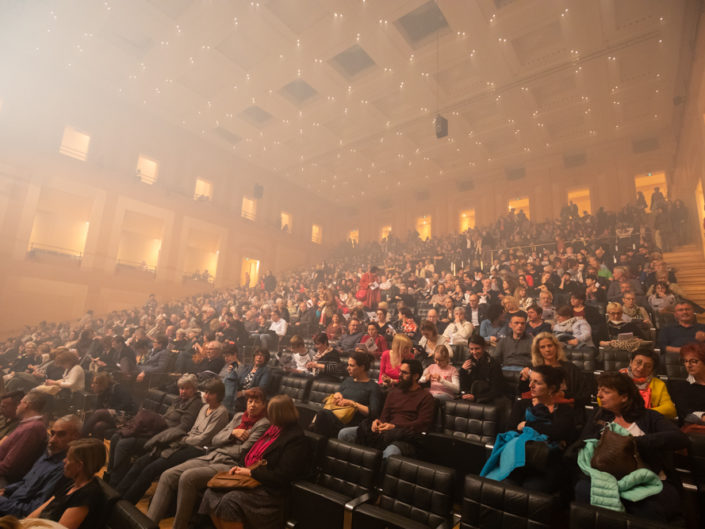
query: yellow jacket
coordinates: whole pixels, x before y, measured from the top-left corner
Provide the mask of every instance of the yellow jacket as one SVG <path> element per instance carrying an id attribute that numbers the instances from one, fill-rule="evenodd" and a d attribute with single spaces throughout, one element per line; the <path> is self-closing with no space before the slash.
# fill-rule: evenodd
<path id="1" fill-rule="evenodd" d="M 650 384 L 651 392 L 651 408 L 660 413 L 665 417 L 671 419 L 676 417 L 677 413 L 675 406 L 669 394 L 665 383 L 660 379 L 654 376 L 651 380 Z"/>

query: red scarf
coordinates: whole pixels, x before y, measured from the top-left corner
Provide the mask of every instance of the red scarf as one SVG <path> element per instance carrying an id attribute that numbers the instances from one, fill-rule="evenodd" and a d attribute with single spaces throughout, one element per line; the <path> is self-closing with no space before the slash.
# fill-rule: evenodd
<path id="1" fill-rule="evenodd" d="M 249 430 L 253 428 L 257 421 L 258 421 L 264 416 L 264 412 L 257 416 L 251 417 L 246 410 L 242 416 L 240 424 L 235 428 L 238 429 Z"/>
<path id="2" fill-rule="evenodd" d="M 277 439 L 281 432 L 281 428 L 277 426 L 271 425 L 266 431 L 254 444 L 245 457 L 245 465 L 249 467 L 253 464 L 261 460 L 264 453 L 271 444 Z"/>

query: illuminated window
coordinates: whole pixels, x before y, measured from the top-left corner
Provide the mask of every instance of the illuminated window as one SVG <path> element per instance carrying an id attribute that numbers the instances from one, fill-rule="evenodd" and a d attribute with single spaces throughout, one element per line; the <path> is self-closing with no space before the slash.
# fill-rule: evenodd
<path id="1" fill-rule="evenodd" d="M 355 245 L 359 245 L 359 231 L 360 230 L 357 229 L 349 231 L 348 236 L 348 240 L 355 244 Z"/>
<path id="2" fill-rule="evenodd" d="M 322 230 L 320 226 L 313 223 L 312 228 L 312 239 L 311 237 L 312 242 L 316 243 L 317 244 L 321 244 L 322 242 Z"/>
<path id="3" fill-rule="evenodd" d="M 590 192 L 589 188 L 584 188 L 568 191 L 567 197 L 568 199 L 568 203 L 573 202 L 577 207 L 579 216 L 582 216 L 584 212 L 591 214 L 591 203 Z"/>
<path id="4" fill-rule="evenodd" d="M 392 231 L 392 227 L 390 226 L 383 226 L 381 229 L 380 235 L 380 239 L 383 240 L 387 238 L 388 238 Z"/>
<path id="5" fill-rule="evenodd" d="M 155 161 L 144 156 L 140 155 L 138 160 L 137 169 L 137 175 L 141 182 L 151 185 L 157 181 L 158 175 L 158 163 Z"/>
<path id="6" fill-rule="evenodd" d="M 525 216 L 529 219 L 531 218 L 530 211 L 530 204 L 529 197 L 522 197 L 514 199 L 508 201 L 508 210 L 511 211 L 513 210 L 516 214 L 523 212 Z"/>
<path id="7" fill-rule="evenodd" d="M 256 201 L 247 197 L 243 196 L 241 212 L 242 217 L 252 221 L 256 220 Z"/>
<path id="8" fill-rule="evenodd" d="M 660 193 L 666 198 L 668 194 L 667 183 L 666 181 L 665 172 L 661 171 L 662 172 L 648 173 L 635 176 L 635 187 L 637 193 L 643 193 L 649 211 L 651 211 L 652 196 L 658 187 Z"/>
<path id="9" fill-rule="evenodd" d="M 431 237 L 431 216 L 426 215 L 422 217 L 417 218 L 416 225 L 416 230 L 419 235 L 420 239 L 425 241 Z"/>
<path id="10" fill-rule="evenodd" d="M 469 229 L 474 229 L 476 224 L 475 217 L 475 210 L 473 209 L 461 211 L 459 220 L 460 228 L 460 233 L 464 233 Z"/>
<path id="11" fill-rule="evenodd" d="M 59 152 L 65 155 L 82 161 L 86 160 L 90 142 L 90 136 L 79 131 L 69 126 L 65 126 L 64 132 Z"/>
<path id="12" fill-rule="evenodd" d="M 195 186 L 194 197 L 195 200 L 211 200 L 212 196 L 212 183 L 206 180 L 197 177 Z"/>
<path id="13" fill-rule="evenodd" d="M 281 212 L 281 216 L 280 227 L 281 230 L 287 233 L 292 233 L 292 218 L 291 214 L 285 212 Z"/>

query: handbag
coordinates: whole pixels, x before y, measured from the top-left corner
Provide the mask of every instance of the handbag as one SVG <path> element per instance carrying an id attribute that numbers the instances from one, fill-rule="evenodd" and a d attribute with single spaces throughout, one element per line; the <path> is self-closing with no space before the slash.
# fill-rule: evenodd
<path id="1" fill-rule="evenodd" d="M 625 436 L 613 431 L 612 431 L 609 425 L 605 427 L 597 444 L 591 462 L 591 466 L 596 469 L 610 474 L 619 480 L 637 469 L 645 466 L 639 455 L 635 438 L 630 435 Z"/>
<path id="2" fill-rule="evenodd" d="M 334 394 L 331 394 L 324 399 L 324 404 L 323 408 L 332 412 L 342 424 L 347 424 L 351 422 L 357 410 L 355 406 L 339 406 L 335 404 Z"/>
<path id="3" fill-rule="evenodd" d="M 252 489 L 261 485 L 261 483 L 252 477 L 241 474 L 232 474 L 228 471 L 216 473 L 208 482 L 206 487 L 218 490 L 229 490 L 243 488 L 248 489 Z M 246 468 L 253 470 L 261 466 L 264 466 L 268 463 L 263 458 Z"/>

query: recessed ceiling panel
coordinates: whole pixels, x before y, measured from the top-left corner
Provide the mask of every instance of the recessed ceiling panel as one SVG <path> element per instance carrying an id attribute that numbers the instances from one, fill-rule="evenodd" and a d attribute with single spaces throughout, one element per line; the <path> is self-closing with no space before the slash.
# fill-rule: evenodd
<path id="1" fill-rule="evenodd" d="M 329 62 L 335 69 L 348 79 L 352 79 L 362 72 L 374 66 L 376 64 L 360 45 L 356 44 L 336 55 Z"/>
<path id="2" fill-rule="evenodd" d="M 305 81 L 301 79 L 298 79 L 289 83 L 280 89 L 280 93 L 295 104 L 300 106 L 318 94 L 318 92 L 310 85 Z"/>
<path id="3" fill-rule="evenodd" d="M 396 20 L 395 25 L 399 31 L 412 48 L 416 48 L 422 45 L 427 39 L 436 34 L 437 31 L 441 31 L 449 29 L 445 17 L 435 1 L 429 1 L 417 8 Z"/>
<path id="4" fill-rule="evenodd" d="M 271 114 L 260 107 L 256 105 L 252 105 L 241 112 L 240 115 L 242 118 L 257 126 L 261 126 L 268 123 L 272 118 Z"/>

